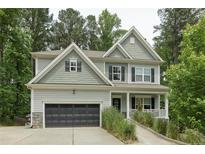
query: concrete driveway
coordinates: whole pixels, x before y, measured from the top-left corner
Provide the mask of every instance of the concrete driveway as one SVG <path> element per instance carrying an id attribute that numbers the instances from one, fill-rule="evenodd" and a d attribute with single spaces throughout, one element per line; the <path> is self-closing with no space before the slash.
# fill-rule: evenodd
<path id="1" fill-rule="evenodd" d="M 57 128 L 35 129 L 26 129 L 23 127 L 0 127 L 0 144 L 7 144 L 28 145 L 70 145 L 74 144 L 79 145 L 116 145 L 123 144 L 123 143 L 113 136 L 105 131 L 104 129 L 98 127 L 94 127 L 70 128 Z"/>
<path id="2" fill-rule="evenodd" d="M 135 144 L 144 145 L 175 145 L 176 143 L 171 142 L 164 139 L 156 135 L 140 126 L 136 125 L 136 132 L 138 140 L 139 141 Z"/>

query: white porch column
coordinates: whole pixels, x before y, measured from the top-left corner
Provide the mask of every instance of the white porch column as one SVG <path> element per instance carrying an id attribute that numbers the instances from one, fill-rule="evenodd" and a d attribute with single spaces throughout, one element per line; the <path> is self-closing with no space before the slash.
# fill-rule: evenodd
<path id="1" fill-rule="evenodd" d="M 160 95 L 157 95 L 157 99 L 158 103 L 157 101 L 158 105 L 157 103 L 158 107 L 157 105 L 158 113 L 158 117 L 162 116 L 160 114 Z"/>
<path id="2" fill-rule="evenodd" d="M 169 114 L 168 111 L 168 93 L 166 93 L 164 98 L 165 106 L 165 111 L 166 113 L 165 118 L 168 119 L 169 118 L 168 115 Z"/>
<path id="3" fill-rule="evenodd" d="M 131 118 L 130 117 L 129 114 L 130 110 L 130 106 L 129 108 L 130 104 L 129 106 L 130 102 L 129 92 L 127 92 L 127 97 L 126 95 L 127 101 L 126 100 L 127 104 L 127 119 Z"/>

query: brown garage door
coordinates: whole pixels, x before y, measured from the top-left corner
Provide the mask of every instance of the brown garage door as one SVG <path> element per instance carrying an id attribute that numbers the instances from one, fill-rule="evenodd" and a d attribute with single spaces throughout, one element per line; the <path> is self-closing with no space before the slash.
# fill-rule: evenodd
<path id="1" fill-rule="evenodd" d="M 45 104 L 45 127 L 82 127 L 99 126 L 100 120 L 100 109 L 99 104 Z"/>

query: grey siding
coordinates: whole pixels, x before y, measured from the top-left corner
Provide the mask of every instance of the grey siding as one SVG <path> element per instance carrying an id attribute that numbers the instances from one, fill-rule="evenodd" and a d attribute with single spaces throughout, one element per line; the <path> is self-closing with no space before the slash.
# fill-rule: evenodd
<path id="1" fill-rule="evenodd" d="M 94 63 L 103 74 L 105 70 L 104 66 L 104 62 L 100 62 L 94 61 Z"/>
<path id="2" fill-rule="evenodd" d="M 121 52 L 121 50 L 120 52 L 118 48 L 116 48 L 109 56 L 109 57 L 122 58 L 126 58 Z"/>
<path id="3" fill-rule="evenodd" d="M 37 66 L 36 70 L 36 74 L 37 74 L 45 68 L 53 59 L 43 59 L 37 58 L 39 59 L 35 60 L 36 64 L 36 68 Z"/>
<path id="4" fill-rule="evenodd" d="M 110 91 L 90 91 L 88 90 L 84 91 L 76 90 L 75 94 L 74 95 L 72 90 L 33 90 L 33 101 L 32 112 L 43 112 L 43 103 L 60 103 L 73 103 L 73 104 L 81 102 L 85 103 L 86 101 L 89 105 L 89 101 L 94 101 L 103 103 L 102 104 L 102 109 L 103 109 L 110 106 L 111 102 L 110 95 Z"/>
<path id="5" fill-rule="evenodd" d="M 124 66 L 125 68 L 125 81 L 120 83 L 127 83 L 128 81 L 128 64 L 124 64 L 112 63 L 105 63 L 105 74 L 107 77 L 108 79 L 109 77 L 109 66 L 117 65 L 118 66 Z M 119 81 L 112 81 L 115 82 L 119 83 Z"/>
<path id="6" fill-rule="evenodd" d="M 60 62 L 49 72 L 38 82 L 41 83 L 58 83 L 77 84 L 105 84 L 105 82 L 89 67 L 87 63 L 85 63 L 83 59 L 81 59 L 79 55 L 75 52 L 73 51 L 68 55 Z M 76 58 L 82 61 L 82 71 L 80 72 L 65 72 L 65 61 L 69 59 L 70 58 Z"/>
<path id="7" fill-rule="evenodd" d="M 147 50 L 139 41 L 132 33 L 128 38 L 123 41 L 121 45 L 124 47 L 124 48 L 133 58 L 138 59 L 146 59 L 153 60 L 154 58 L 152 56 Z M 130 44 L 130 37 L 134 37 L 135 38 L 135 42 L 134 44 Z"/>

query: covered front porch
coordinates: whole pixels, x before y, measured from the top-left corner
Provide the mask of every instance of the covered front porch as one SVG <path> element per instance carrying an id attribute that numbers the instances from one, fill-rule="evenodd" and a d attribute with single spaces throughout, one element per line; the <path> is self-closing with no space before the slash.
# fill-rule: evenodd
<path id="1" fill-rule="evenodd" d="M 111 92 L 111 105 L 113 106 L 127 118 L 131 118 L 135 111 L 149 112 L 152 113 L 153 116 L 157 118 L 163 118 L 168 119 L 168 97 L 167 93 L 157 93 L 159 94 L 153 93 L 147 93 L 129 92 Z"/>

